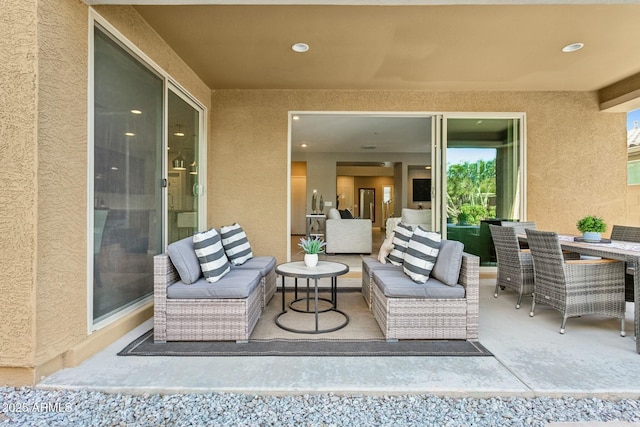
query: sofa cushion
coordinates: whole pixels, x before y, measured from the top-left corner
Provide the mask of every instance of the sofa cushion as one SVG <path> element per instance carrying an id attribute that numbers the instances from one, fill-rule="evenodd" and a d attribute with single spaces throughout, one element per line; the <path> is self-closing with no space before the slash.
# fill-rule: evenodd
<path id="1" fill-rule="evenodd" d="M 403 208 L 402 211 L 401 220 L 405 225 L 409 225 L 414 229 L 419 226 L 426 230 L 431 230 L 431 209 L 417 209 Z"/>
<path id="2" fill-rule="evenodd" d="M 193 237 L 188 237 L 169 244 L 167 252 L 180 277 L 181 281 L 186 284 L 190 284 L 202 277 L 202 272 L 199 261 L 194 249 L 193 242 Z"/>
<path id="3" fill-rule="evenodd" d="M 276 258 L 272 256 L 256 256 L 258 257 L 253 257 L 241 265 L 234 266 L 232 265 L 231 269 L 238 269 L 259 270 L 262 277 L 264 277 L 268 275 L 270 271 L 274 269 L 276 265 Z"/>
<path id="4" fill-rule="evenodd" d="M 449 240 L 442 240 L 440 243 L 440 248 L 436 262 L 430 276 L 450 286 L 454 286 L 458 284 L 459 275 L 462 262 L 462 257 L 464 246 L 461 242 Z"/>
<path id="5" fill-rule="evenodd" d="M 327 215 L 327 219 L 342 219 L 341 212 L 337 210 L 339 209 L 334 208 L 331 208 L 328 213 Z"/>
<path id="6" fill-rule="evenodd" d="M 396 298 L 422 298 L 445 299 L 465 298 L 465 291 L 464 287 L 460 285 L 452 286 L 447 285 L 434 278 L 430 278 L 424 283 L 418 284 L 400 270 L 382 269 L 373 270 L 373 279 L 375 284 L 387 297 Z"/>
<path id="7" fill-rule="evenodd" d="M 226 274 L 230 271 L 230 264 L 226 256 L 222 245 L 220 236 L 216 230 L 212 228 L 206 232 L 196 233 L 193 238 L 195 252 L 198 258 L 204 276 L 206 280 L 213 283 L 218 281 Z"/>
<path id="8" fill-rule="evenodd" d="M 216 283 L 211 283 L 203 278 L 190 285 L 186 285 L 180 281 L 170 285 L 167 289 L 167 297 L 175 299 L 217 299 L 240 298 L 247 298 L 260 282 L 261 276 L 259 270 L 243 269 L 233 269 Z"/>
<path id="9" fill-rule="evenodd" d="M 239 224 L 235 223 L 230 226 L 223 226 L 220 230 L 220 234 L 223 246 L 228 259 L 234 265 L 240 265 L 253 257 L 251 247 L 245 232 Z"/>
<path id="10" fill-rule="evenodd" d="M 393 243 L 394 247 L 388 257 L 388 259 L 393 265 L 402 266 L 407 246 L 412 235 L 413 231 L 410 226 L 406 225 L 402 223 L 398 223 L 394 231 Z"/>
<path id="11" fill-rule="evenodd" d="M 380 269 L 395 270 L 402 272 L 402 267 L 396 266 L 390 263 L 383 264 L 379 262 L 376 258 L 372 257 L 362 256 L 362 269 L 364 274 L 371 278 L 372 272 Z"/>
<path id="12" fill-rule="evenodd" d="M 440 235 L 433 232 L 429 232 L 418 226 L 414 231 L 408 244 L 403 263 L 404 272 L 417 283 L 425 283 L 429 277 L 437 259 L 441 240 Z"/>
<path id="13" fill-rule="evenodd" d="M 354 219 L 354 218 L 350 210 L 346 209 L 344 210 L 340 210 L 339 212 L 342 219 Z"/>

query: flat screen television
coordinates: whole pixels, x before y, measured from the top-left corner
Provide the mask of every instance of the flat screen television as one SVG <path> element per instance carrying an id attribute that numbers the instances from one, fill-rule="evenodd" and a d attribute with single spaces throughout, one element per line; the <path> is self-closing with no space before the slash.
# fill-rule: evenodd
<path id="1" fill-rule="evenodd" d="M 413 180 L 413 202 L 431 202 L 431 178 L 418 178 Z"/>

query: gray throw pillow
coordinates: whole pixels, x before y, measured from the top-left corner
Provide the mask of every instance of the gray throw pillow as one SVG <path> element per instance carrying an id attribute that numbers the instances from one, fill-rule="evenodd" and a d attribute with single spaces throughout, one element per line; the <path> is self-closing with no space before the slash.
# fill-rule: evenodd
<path id="1" fill-rule="evenodd" d="M 180 277 L 181 281 L 186 284 L 191 284 L 197 281 L 202 276 L 202 272 L 199 261 L 196 255 L 193 244 L 193 237 L 188 237 L 169 244 L 167 252 Z"/>
<path id="2" fill-rule="evenodd" d="M 449 240 L 442 240 L 440 243 L 440 250 L 434 267 L 430 276 L 450 286 L 454 286 L 458 284 L 459 275 L 462 261 L 462 254 L 464 249 L 464 245 L 461 242 Z"/>

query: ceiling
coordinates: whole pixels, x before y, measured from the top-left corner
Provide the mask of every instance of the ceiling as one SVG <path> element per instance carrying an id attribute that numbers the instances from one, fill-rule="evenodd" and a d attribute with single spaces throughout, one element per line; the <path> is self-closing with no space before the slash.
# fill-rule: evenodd
<path id="1" fill-rule="evenodd" d="M 592 0 L 539 1 L 529 0 L 464 1 L 460 0 L 307 0 L 84 0 L 90 4 L 134 4 L 137 11 L 212 90 L 243 89 L 509 91 L 590 91 L 597 90 L 640 72 L 640 0 L 610 0 L 603 2 Z M 293 124 L 292 150 L 296 151 L 303 142 L 313 143 L 305 151 L 372 151 L 419 152 L 429 145 L 431 131 L 428 119 L 317 115 Z M 564 54 L 561 48 L 575 42 L 584 43 L 584 49 Z M 300 41 L 311 46 L 307 53 L 295 53 L 290 47 Z M 362 149 L 368 145 L 376 149 Z"/>
<path id="2" fill-rule="evenodd" d="M 576 1 L 562 2 L 572 4 L 526 4 L 434 5 L 379 5 L 390 2 L 380 1 L 375 5 L 211 5 L 205 0 L 200 0 L 194 5 L 136 5 L 138 12 L 198 75 L 212 89 L 332 89 L 385 90 L 582 91 L 596 90 L 640 72 L 640 4 L 635 1 L 582 4 Z M 575 41 L 584 43 L 584 49 L 564 54 L 560 48 Z M 307 43 L 311 47 L 307 53 L 294 53 L 290 47 L 297 42 Z M 136 3 L 163 3 L 140 0 Z"/>

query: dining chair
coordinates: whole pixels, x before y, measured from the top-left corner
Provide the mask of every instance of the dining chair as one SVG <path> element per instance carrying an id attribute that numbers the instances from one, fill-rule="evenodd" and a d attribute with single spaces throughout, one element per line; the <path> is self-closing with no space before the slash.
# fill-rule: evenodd
<path id="1" fill-rule="evenodd" d="M 557 233 L 527 229 L 526 233 L 532 255 L 535 281 L 532 306 L 530 316 L 533 317 L 536 303 L 546 304 L 561 312 L 563 316 L 560 333 L 564 335 L 567 318 L 591 314 L 604 315 L 619 318 L 621 323 L 620 335 L 625 336 L 624 326 L 625 314 L 624 287 L 624 262 L 606 259 L 584 260 L 564 260 Z"/>
<path id="2" fill-rule="evenodd" d="M 640 227 L 617 225 L 613 225 L 611 236 L 612 240 L 640 243 Z M 636 266 L 632 263 L 626 263 L 625 288 L 625 301 L 634 302 L 634 281 L 633 276 Z"/>
<path id="3" fill-rule="evenodd" d="M 499 290 L 507 288 L 511 289 L 518 294 L 516 309 L 519 309 L 523 295 L 532 295 L 534 288 L 534 275 L 531 254 L 528 249 L 521 249 L 518 241 L 517 234 L 525 233 L 523 228 L 521 232 L 514 226 L 499 226 L 490 224 L 489 227 L 496 251 L 497 265 L 497 277 L 494 297 L 497 298 Z M 522 223 L 512 223 L 520 225 Z"/>

